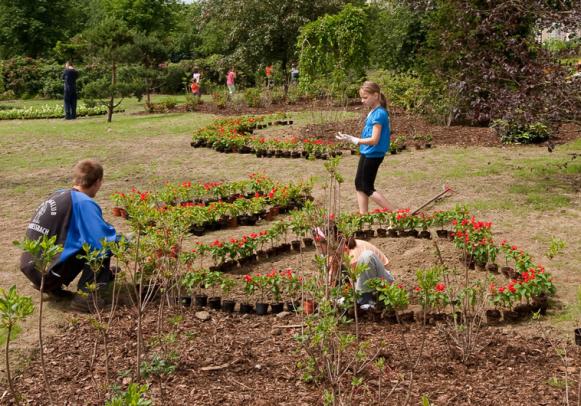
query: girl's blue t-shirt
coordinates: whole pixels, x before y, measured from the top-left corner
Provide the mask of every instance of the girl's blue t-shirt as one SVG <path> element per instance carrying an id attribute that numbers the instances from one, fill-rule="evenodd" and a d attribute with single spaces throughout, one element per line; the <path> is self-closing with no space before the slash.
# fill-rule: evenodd
<path id="1" fill-rule="evenodd" d="M 361 134 L 361 139 L 372 138 L 373 126 L 377 124 L 381 125 L 381 134 L 379 142 L 375 145 L 360 145 L 360 153 L 370 158 L 375 158 L 384 157 L 387 152 L 388 152 L 390 144 L 390 135 L 389 114 L 386 109 L 381 106 L 378 106 L 369 113 L 364 127 Z"/>

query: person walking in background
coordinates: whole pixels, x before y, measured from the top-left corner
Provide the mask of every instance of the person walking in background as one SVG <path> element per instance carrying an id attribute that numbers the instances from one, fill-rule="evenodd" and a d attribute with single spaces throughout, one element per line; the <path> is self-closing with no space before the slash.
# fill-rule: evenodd
<path id="1" fill-rule="evenodd" d="M 232 97 L 236 89 L 235 84 L 236 77 L 236 73 L 234 67 L 232 67 L 227 74 L 227 79 L 226 83 L 229 91 L 229 93 Z"/>
<path id="2" fill-rule="evenodd" d="M 299 71 L 295 64 L 293 63 L 291 67 L 290 74 L 290 82 L 293 83 L 297 83 L 298 81 L 299 75 Z"/>
<path id="3" fill-rule="evenodd" d="M 191 84 L 191 91 L 193 95 L 199 98 L 200 96 L 201 98 L 201 91 L 199 83 L 194 80 Z"/>
<path id="4" fill-rule="evenodd" d="M 266 66 L 265 70 L 266 80 L 266 84 L 267 88 L 273 87 L 274 83 L 272 76 L 272 71 L 273 67 L 272 64 L 267 66 Z"/>
<path id="5" fill-rule="evenodd" d="M 198 68 L 196 66 L 192 75 L 192 79 L 194 83 L 200 84 L 201 78 L 201 73 L 200 73 Z"/>
<path id="6" fill-rule="evenodd" d="M 390 125 L 386 99 L 380 89 L 379 85 L 370 81 L 365 81 L 359 91 L 363 105 L 370 109 L 360 138 L 338 132 L 336 139 L 343 141 L 347 141 L 360 146 L 360 157 L 355 179 L 358 207 L 361 214 L 367 213 L 369 209 L 369 198 L 383 208 L 392 209 L 393 207 L 382 194 L 375 190 L 374 184 L 379 167 L 383 161 L 386 154 L 389 150 L 390 142 Z"/>
<path id="7" fill-rule="evenodd" d="M 76 82 L 78 75 L 78 73 L 70 62 L 66 62 L 65 67 L 63 74 L 64 86 L 64 101 L 65 119 L 68 120 L 76 119 L 77 92 L 76 91 Z"/>

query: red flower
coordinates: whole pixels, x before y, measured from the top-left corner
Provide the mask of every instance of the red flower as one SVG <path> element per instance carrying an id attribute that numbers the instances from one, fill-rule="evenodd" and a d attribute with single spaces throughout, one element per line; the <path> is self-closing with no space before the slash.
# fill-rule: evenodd
<path id="1" fill-rule="evenodd" d="M 508 286 L 508 288 L 511 293 L 515 293 L 516 291 L 515 286 L 514 288 L 514 284 L 513 286 L 512 284 Z"/>
<path id="2" fill-rule="evenodd" d="M 247 274 L 247 275 L 244 276 L 245 281 L 248 283 L 252 282 L 252 278 L 251 276 Z"/>
<path id="3" fill-rule="evenodd" d="M 416 286 L 414 290 L 417 292 L 420 292 L 421 290 L 422 289 L 418 286 L 417 288 Z"/>
<path id="4" fill-rule="evenodd" d="M 504 287 L 501 287 L 498 289 L 499 293 L 503 293 L 505 289 Z"/>
<path id="5" fill-rule="evenodd" d="M 437 285 L 436 283 L 435 290 L 438 292 L 443 292 L 445 289 L 445 285 L 442 283 L 438 283 Z"/>
<path id="6" fill-rule="evenodd" d="M 329 216 L 329 220 L 334 221 L 335 219 L 335 214 L 333 213 L 332 212 Z"/>

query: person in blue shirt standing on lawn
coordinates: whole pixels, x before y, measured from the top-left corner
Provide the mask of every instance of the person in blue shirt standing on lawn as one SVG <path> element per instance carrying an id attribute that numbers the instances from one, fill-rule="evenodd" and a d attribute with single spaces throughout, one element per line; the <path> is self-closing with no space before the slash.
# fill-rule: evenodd
<path id="1" fill-rule="evenodd" d="M 343 141 L 347 141 L 360 146 L 360 158 L 355 179 L 358 207 L 361 214 L 367 213 L 369 209 L 369 198 L 382 208 L 392 209 L 393 207 L 380 192 L 376 191 L 374 185 L 378 169 L 390 147 L 390 125 L 386 99 L 380 89 L 379 85 L 374 82 L 365 81 L 359 91 L 362 102 L 370 111 L 368 115 L 360 138 L 338 132 L 336 139 Z"/>

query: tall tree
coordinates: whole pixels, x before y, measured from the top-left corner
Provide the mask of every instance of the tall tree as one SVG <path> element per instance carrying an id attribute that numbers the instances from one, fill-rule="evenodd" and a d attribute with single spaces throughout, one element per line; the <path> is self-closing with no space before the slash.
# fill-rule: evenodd
<path id="1" fill-rule="evenodd" d="M 85 85 L 84 96 L 93 99 L 105 99 L 108 110 L 107 122 L 111 122 L 114 110 L 122 101 L 115 102 L 115 99 L 127 97 L 132 95 L 141 96 L 143 89 L 143 82 L 137 77 L 139 73 L 138 69 L 122 66 L 131 61 L 135 61 L 139 56 L 139 52 L 134 44 L 135 33 L 127 27 L 125 22 L 112 16 L 107 16 L 84 32 L 83 37 L 87 49 L 95 63 L 110 66 L 110 77 L 102 77 Z"/>
<path id="2" fill-rule="evenodd" d="M 559 27 L 574 30 L 581 27 L 581 9 L 577 0 L 407 0 L 408 4 L 417 11 L 422 13 L 427 35 L 422 52 L 420 69 L 426 79 L 432 78 L 447 84 L 447 88 L 456 95 L 456 118 L 486 125 L 493 119 L 502 118 L 512 121 L 531 122 L 535 120 L 546 122 L 555 122 L 579 110 L 579 83 L 566 83 L 567 72 L 545 52 L 536 37 L 543 27 Z"/>
<path id="3" fill-rule="evenodd" d="M 87 8 L 87 0 L 0 0 L 0 58 L 6 58 L 18 55 L 36 57 L 48 55 L 57 41 L 66 39 L 76 34 L 80 29 L 86 18 L 83 10 Z"/>
<path id="4" fill-rule="evenodd" d="M 228 51 L 232 53 L 234 61 L 242 62 L 252 70 L 261 64 L 279 61 L 285 74 L 290 61 L 295 57 L 295 44 L 301 27 L 307 23 L 315 20 L 326 13 L 334 13 L 350 1 L 342 0 L 322 0 L 318 1 L 306 0 L 285 1 L 267 0 L 205 0 L 204 5 L 205 14 L 212 20 L 221 21 L 221 27 L 225 28 L 227 33 L 226 42 L 229 46 Z M 350 3 L 364 3 L 361 0 Z"/>

